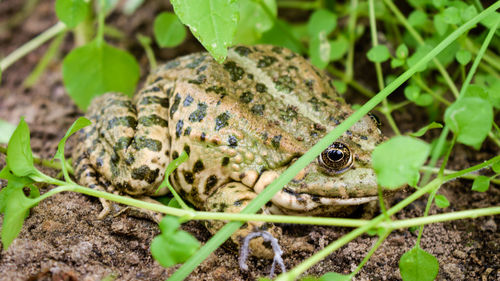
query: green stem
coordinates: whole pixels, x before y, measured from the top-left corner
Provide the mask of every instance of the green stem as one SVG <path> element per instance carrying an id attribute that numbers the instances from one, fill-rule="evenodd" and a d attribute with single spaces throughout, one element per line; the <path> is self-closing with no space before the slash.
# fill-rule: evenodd
<path id="1" fill-rule="evenodd" d="M 45 167 L 51 168 L 53 169 L 62 170 L 62 167 L 61 162 L 57 161 L 44 159 L 33 155 L 33 159 L 35 164 L 41 165 Z M 73 174 L 73 169 L 70 164 L 66 161 L 66 167 L 69 173 Z M 6 155 L 7 151 L 7 147 L 0 146 L 0 153 Z"/>
<path id="2" fill-rule="evenodd" d="M 345 77 L 344 82 L 348 83 L 353 80 L 353 66 L 355 41 L 356 37 L 355 33 L 357 17 L 357 9 L 358 5 L 357 0 L 351 0 L 350 12 L 348 24 L 348 36 L 349 46 L 347 55 L 346 60 L 346 66 Z"/>
<path id="3" fill-rule="evenodd" d="M 428 166 L 424 166 L 419 170 L 436 174 L 440 173 L 439 172 L 440 168 L 432 167 Z M 464 175 L 460 178 L 466 179 L 473 180 L 481 175 L 477 174 L 467 174 L 465 175 Z M 444 169 L 443 172 L 444 175 L 447 175 L 458 172 L 453 170 Z M 491 179 L 490 182 L 496 184 L 500 184 L 500 179 Z"/>
<path id="4" fill-rule="evenodd" d="M 52 38 L 56 36 L 62 32 L 66 29 L 66 25 L 62 22 L 58 22 L 58 23 L 46 30 L 42 33 L 33 39 L 29 41 L 11 53 L 3 59 L 0 63 L 0 68 L 3 72 L 12 64 L 20 59 Z"/>
<path id="5" fill-rule="evenodd" d="M 420 35 L 409 23 L 405 17 L 391 0 L 384 0 L 384 2 L 395 15 L 399 22 L 407 29 L 410 34 L 420 45 L 424 45 L 425 43 L 423 39 Z M 453 94 L 458 98 L 459 92 L 456 86 L 444 67 L 437 58 L 433 58 L 432 60 L 435 64 L 438 70 L 441 74 L 445 80 Z"/>
<path id="6" fill-rule="evenodd" d="M 451 102 L 442 97 L 443 96 L 439 94 L 434 91 L 428 87 L 426 83 L 423 82 L 421 77 L 418 74 L 411 78 L 413 78 L 413 82 L 414 80 L 418 86 L 431 95 L 437 100 L 441 102 L 447 106 L 451 105 Z"/>
<path id="7" fill-rule="evenodd" d="M 278 1 L 277 4 L 279 8 L 290 8 L 295 9 L 310 10 L 314 10 L 320 8 L 320 1 L 306 2 L 308 1 L 299 0 L 301 1 L 293 0 L 281 0 L 283 1 Z"/>
<path id="8" fill-rule="evenodd" d="M 104 43 L 104 36 L 105 16 L 105 7 L 106 3 L 104 2 L 107 0 L 99 0 L 98 22 L 98 28 L 96 37 L 96 41 L 98 45 Z"/>

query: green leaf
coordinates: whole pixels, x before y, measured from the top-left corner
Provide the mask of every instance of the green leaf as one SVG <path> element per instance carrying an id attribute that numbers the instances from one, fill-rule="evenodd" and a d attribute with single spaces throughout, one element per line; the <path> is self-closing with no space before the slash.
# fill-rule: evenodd
<path id="1" fill-rule="evenodd" d="M 411 12 L 408 18 L 408 21 L 411 26 L 417 27 L 421 27 L 425 25 L 428 19 L 427 20 L 427 15 L 424 11 L 420 10 L 413 10 L 415 11 Z"/>
<path id="2" fill-rule="evenodd" d="M 473 182 L 472 189 L 474 191 L 483 192 L 488 191 L 491 178 L 489 177 L 481 175 L 476 178 L 475 178 Z"/>
<path id="3" fill-rule="evenodd" d="M 318 279 L 320 281 L 347 281 L 351 280 L 351 276 L 349 275 L 344 275 L 339 273 L 333 272 L 329 272 L 325 274 Z"/>
<path id="4" fill-rule="evenodd" d="M 330 56 L 330 61 L 336 61 L 340 59 L 346 54 L 348 50 L 349 44 L 348 40 L 343 35 L 339 35 L 335 40 L 331 40 L 330 43 L 330 51 L 331 49 Z"/>
<path id="5" fill-rule="evenodd" d="M 416 132 L 415 133 L 411 133 L 410 136 L 416 137 L 420 137 L 424 135 L 428 130 L 436 128 L 442 128 L 443 126 L 442 124 L 435 122 L 433 122 L 423 127 Z"/>
<path id="6" fill-rule="evenodd" d="M 415 105 L 416 104 L 419 106 L 428 106 L 434 103 L 434 98 L 429 94 L 425 93 L 420 95 L 419 95 L 415 101 Z"/>
<path id="7" fill-rule="evenodd" d="M 396 68 L 401 66 L 404 65 L 404 60 L 395 58 L 391 59 L 391 68 Z"/>
<path id="8" fill-rule="evenodd" d="M 446 33 L 448 28 L 448 24 L 446 23 L 443 15 L 442 14 L 438 14 L 434 16 L 434 18 L 433 23 L 436 30 L 439 35 L 442 36 Z"/>
<path id="9" fill-rule="evenodd" d="M 465 50 L 459 50 L 456 54 L 456 59 L 461 65 L 465 65 L 469 63 L 472 57 L 471 53 L 469 51 Z"/>
<path id="10" fill-rule="evenodd" d="M 154 32 L 155 38 L 157 42 L 160 47 L 173 47 L 178 45 L 183 42 L 186 36 L 186 31 L 184 27 L 175 14 L 168 12 L 163 12 L 157 16 L 154 21 Z"/>
<path id="11" fill-rule="evenodd" d="M 30 145 L 30 132 L 27 124 L 22 117 L 17 127 L 14 131 L 8 143 L 7 152 L 7 156 L 6 161 L 9 168 L 16 176 L 21 177 L 28 176 L 33 173 L 37 171 L 34 166 L 34 162 L 32 153 Z"/>
<path id="12" fill-rule="evenodd" d="M 407 136 L 397 136 L 381 144 L 375 148 L 372 154 L 373 167 L 377 175 L 377 180 L 380 185 L 390 189 L 394 189 L 408 183 L 414 183 L 418 179 L 420 167 L 424 164 L 429 154 L 430 148 L 429 144 L 418 139 Z"/>
<path id="13" fill-rule="evenodd" d="M 238 23 L 235 35 L 233 39 L 235 44 L 246 44 L 248 45 L 253 44 L 261 38 L 262 34 L 272 28 L 273 24 L 273 21 L 262 8 L 258 1 L 246 0 L 239 0 L 239 13 L 240 19 Z M 263 0 L 263 2 L 269 9 L 275 18 L 277 14 L 277 5 L 275 0 Z"/>
<path id="14" fill-rule="evenodd" d="M 401 44 L 397 47 L 396 52 L 396 57 L 400 59 L 404 59 L 407 58 L 409 53 L 408 48 L 405 44 Z"/>
<path id="15" fill-rule="evenodd" d="M 83 21 L 88 13 L 89 9 L 89 2 L 84 0 L 56 0 L 55 7 L 56 14 L 59 19 L 64 23 L 65 23 L 67 27 L 72 28 L 76 27 L 79 23 Z"/>
<path id="16" fill-rule="evenodd" d="M 483 86 L 475 84 L 470 84 L 467 89 L 463 96 L 464 97 L 476 97 L 480 98 L 484 100 L 489 100 L 489 95 L 487 91 Z"/>
<path id="17" fill-rule="evenodd" d="M 462 19 L 463 22 L 465 22 L 471 19 L 478 14 L 476 9 L 474 5 L 470 5 L 465 8 L 460 9 L 460 15 Z"/>
<path id="18" fill-rule="evenodd" d="M 337 24 L 337 16 L 333 13 L 325 9 L 318 9 L 313 13 L 309 19 L 307 26 L 309 35 L 313 37 L 320 33 L 324 32 L 326 37 L 330 32 L 334 30 Z"/>
<path id="19" fill-rule="evenodd" d="M 407 99 L 411 101 L 415 102 L 420 95 L 420 91 L 421 91 L 420 87 L 419 87 L 415 85 L 408 85 L 404 90 L 404 94 Z"/>
<path id="20" fill-rule="evenodd" d="M 230 46 L 238 23 L 238 2 L 233 0 L 193 0 L 189 1 L 177 0 L 171 0 L 175 12 L 183 24 L 187 25 L 190 29 L 192 33 L 219 63 L 223 62 L 227 55 L 227 47 Z"/>
<path id="21" fill-rule="evenodd" d="M 500 161 L 499 161 L 495 163 L 491 166 L 491 167 L 493 171 L 497 174 L 500 174 Z"/>
<path id="22" fill-rule="evenodd" d="M 493 120 L 493 110 L 492 106 L 489 102 L 477 97 L 463 97 L 456 101 L 445 110 L 445 122 L 457 137 L 458 142 L 478 148 L 487 136 L 491 128 Z"/>
<path id="23" fill-rule="evenodd" d="M 425 45 L 421 45 L 417 47 L 416 52 L 408 58 L 407 62 L 408 64 L 409 69 L 410 68 L 416 64 L 429 52 L 433 49 L 430 45 L 426 44 Z M 425 70 L 427 68 L 427 64 L 425 64 L 420 67 L 419 67 L 417 71 L 421 72 Z"/>
<path id="24" fill-rule="evenodd" d="M 166 216 L 162 220 L 159 225 L 161 231 L 160 235 L 154 238 L 151 244 L 151 252 L 153 257 L 164 267 L 169 267 L 179 263 L 182 263 L 192 256 L 200 246 L 200 242 L 190 234 L 188 232 L 181 230 L 177 230 L 180 224 L 178 219 L 170 216 Z"/>
<path id="25" fill-rule="evenodd" d="M 480 23 L 487 27 L 487 28 L 491 29 L 496 23 L 496 22 L 500 16 L 500 13 L 498 12 L 494 12 L 489 15 L 481 20 Z"/>
<path id="26" fill-rule="evenodd" d="M 445 9 L 442 14 L 443 16 L 443 21 L 448 24 L 459 24 L 461 21 L 460 12 L 458 8 L 454 7 L 449 7 Z"/>
<path id="27" fill-rule="evenodd" d="M 31 199 L 25 196 L 22 188 L 33 181 L 26 177 L 18 177 L 11 173 L 8 166 L 5 166 L 0 173 L 0 178 L 7 179 L 7 186 L 0 191 L 0 213 L 4 213 L 1 236 L 2 243 L 4 251 L 8 249 L 13 240 L 17 237 L 22 227 L 25 218 L 28 214 L 30 208 L 36 204 L 37 200 Z"/>
<path id="28" fill-rule="evenodd" d="M 321 69 L 323 69 L 328 65 L 330 57 L 331 52 L 331 48 L 330 43 L 327 39 L 327 34 L 323 31 L 313 36 L 310 42 L 309 47 L 309 51 L 310 57 L 312 64 Z"/>
<path id="29" fill-rule="evenodd" d="M 7 144 L 11 136 L 15 130 L 16 128 L 16 126 L 2 119 L 0 119 L 0 143 Z"/>
<path id="30" fill-rule="evenodd" d="M 125 51 L 115 48 L 103 42 L 93 41 L 85 45 L 72 50 L 63 60 L 63 80 L 68 92 L 79 108 L 85 111 L 93 97 L 108 92 L 119 92 L 131 96 L 135 89 L 139 77 L 140 69 L 134 57 Z"/>
<path id="31" fill-rule="evenodd" d="M 283 29 L 291 30 L 292 28 L 287 22 L 279 19 L 278 18 L 276 22 L 271 29 L 264 33 L 259 41 L 259 43 L 269 44 L 273 45 L 286 47 L 296 53 L 301 53 L 301 48 L 297 41 L 292 38 L 291 39 Z"/>
<path id="32" fill-rule="evenodd" d="M 430 281 L 434 280 L 437 275 L 439 269 L 439 265 L 438 261 L 434 256 L 419 248 L 415 247 L 409 251 L 404 254 L 400 259 L 399 266 L 401 275 L 404 281 Z"/>
<path id="33" fill-rule="evenodd" d="M 445 208 L 449 206 L 450 204 L 450 203 L 446 197 L 443 195 L 439 194 L 435 196 L 435 204 L 440 208 Z"/>
<path id="34" fill-rule="evenodd" d="M 388 48 L 384 45 L 378 45 L 374 47 L 373 47 L 368 51 L 367 56 L 370 61 L 375 62 L 383 62 L 389 59 L 390 58 L 390 54 Z"/>
<path id="35" fill-rule="evenodd" d="M 344 82 L 340 80 L 335 80 L 332 82 L 335 88 L 340 94 L 344 94 L 347 90 L 347 84 Z"/>

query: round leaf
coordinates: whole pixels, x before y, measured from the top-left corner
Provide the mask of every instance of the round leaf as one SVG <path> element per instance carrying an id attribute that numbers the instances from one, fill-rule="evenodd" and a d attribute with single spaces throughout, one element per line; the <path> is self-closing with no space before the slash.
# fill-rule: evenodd
<path id="1" fill-rule="evenodd" d="M 439 35 L 441 36 L 445 34 L 448 28 L 448 25 L 445 20 L 443 15 L 442 14 L 438 14 L 434 16 L 434 18 L 433 23 L 436 30 Z"/>
<path id="2" fill-rule="evenodd" d="M 448 200 L 444 195 L 438 194 L 435 198 L 435 204 L 440 208 L 445 208 L 449 206 L 450 204 Z"/>
<path id="3" fill-rule="evenodd" d="M 474 179 L 473 183 L 472 188 L 473 191 L 484 192 L 488 190 L 489 189 L 490 179 L 489 177 L 483 176 L 481 175 Z"/>
<path id="4" fill-rule="evenodd" d="M 368 51 L 367 56 L 370 61 L 375 62 L 383 62 L 389 59 L 390 58 L 390 54 L 388 48 L 384 45 L 378 45 L 374 47 L 373 47 Z"/>
<path id="5" fill-rule="evenodd" d="M 411 26 L 418 27 L 425 25 L 425 24 L 427 21 L 427 15 L 424 11 L 420 10 L 413 10 L 415 11 L 411 12 L 408 18 L 408 21 Z"/>
<path id="6" fill-rule="evenodd" d="M 461 65 L 465 65 L 471 61 L 472 56 L 470 52 L 466 50 L 459 50 L 456 54 L 456 59 Z"/>
<path id="7" fill-rule="evenodd" d="M 403 59 L 407 57 L 409 52 L 407 46 L 404 44 L 402 44 L 398 46 L 396 50 L 396 56 L 401 59 Z"/>
<path id="8" fill-rule="evenodd" d="M 439 264 L 436 258 L 432 255 L 421 249 L 417 247 L 405 253 L 401 258 L 399 264 L 400 272 L 403 280 L 408 281 L 430 281 L 434 280 L 437 275 L 439 268 Z"/>
<path id="9" fill-rule="evenodd" d="M 326 35 L 327 34 L 323 31 L 315 35 L 310 42 L 309 49 L 310 56 L 311 58 L 311 62 L 320 69 L 324 69 L 328 65 L 331 51 L 331 47 Z"/>
<path id="10" fill-rule="evenodd" d="M 492 169 L 496 174 L 500 174 L 500 161 L 497 162 L 492 165 Z"/>
<path id="11" fill-rule="evenodd" d="M 404 94 L 407 99 L 411 101 L 416 101 L 417 99 L 420 95 L 420 89 L 418 86 L 414 85 L 408 85 L 404 90 Z"/>
<path id="12" fill-rule="evenodd" d="M 233 39 L 235 44 L 253 44 L 259 39 L 260 39 L 263 33 L 272 28 L 273 24 L 272 20 L 262 8 L 258 1 L 246 0 L 239 0 L 239 13 L 240 19 L 238 23 L 235 35 Z M 275 18 L 277 14 L 277 5 L 275 0 L 263 0 L 264 3 L 269 9 Z"/>
<path id="13" fill-rule="evenodd" d="M 492 106 L 489 102 L 477 97 L 465 97 L 459 99 L 449 106 L 445 112 L 445 122 L 457 136 L 457 141 L 464 144 L 476 147 L 480 146 L 486 137 L 491 128 L 493 120 L 493 111 Z"/>
<path id="14" fill-rule="evenodd" d="M 16 176 L 21 177 L 27 176 L 31 174 L 36 171 L 34 166 L 34 162 L 32 153 L 30 145 L 30 133 L 29 128 L 27 124 L 24 120 L 22 117 L 17 127 L 14 131 L 8 143 L 7 152 L 7 156 L 6 161 L 9 168 Z"/>
<path id="15" fill-rule="evenodd" d="M 460 13 L 460 11 L 455 7 L 448 7 L 442 12 L 444 22 L 450 24 L 459 24 L 461 20 Z"/>
<path id="16" fill-rule="evenodd" d="M 327 36 L 330 32 L 334 30 L 337 24 L 337 16 L 331 12 L 325 9 L 317 9 L 311 16 L 307 24 L 309 36 L 314 36 L 321 32 L 325 32 Z"/>
<path id="17" fill-rule="evenodd" d="M 339 36 L 337 39 L 330 41 L 330 48 L 331 52 L 330 53 L 330 61 L 335 61 L 341 59 L 347 52 L 349 46 L 349 42 L 347 40 L 344 36 Z"/>
<path id="18" fill-rule="evenodd" d="M 399 187 L 408 183 L 415 183 L 416 179 L 418 179 L 420 167 L 423 165 L 429 155 L 430 147 L 427 143 L 418 139 L 406 136 L 399 136 L 391 139 L 376 147 L 372 154 L 373 167 L 377 175 L 377 180 L 380 185 L 390 189 L 394 189 Z"/>
<path id="19" fill-rule="evenodd" d="M 63 80 L 69 94 L 80 109 L 85 110 L 90 103 L 93 97 L 108 92 L 120 92 L 127 95 L 132 95 L 135 89 L 139 76 L 139 67 L 134 57 L 125 51 L 115 48 L 105 43 L 99 43 L 95 41 L 71 51 L 63 60 Z"/>
<path id="20" fill-rule="evenodd" d="M 163 12 L 156 17 L 154 23 L 154 34 L 157 42 L 160 47 L 173 47 L 179 45 L 184 40 L 186 36 L 186 32 L 185 28 L 179 20 L 175 14 L 168 12 Z"/>
<path id="21" fill-rule="evenodd" d="M 56 0 L 55 7 L 56 14 L 58 18 L 70 28 L 76 27 L 78 24 L 84 20 L 88 12 L 89 2 L 82 0 Z"/>

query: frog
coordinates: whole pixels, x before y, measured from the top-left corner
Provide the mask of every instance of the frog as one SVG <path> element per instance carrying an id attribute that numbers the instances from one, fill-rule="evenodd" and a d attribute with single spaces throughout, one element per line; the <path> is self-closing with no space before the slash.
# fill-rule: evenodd
<path id="1" fill-rule="evenodd" d="M 89 106 L 86 116 L 93 124 L 78 132 L 78 143 L 73 153 L 75 177 L 78 183 L 92 188 L 144 199 L 166 194 L 166 189 L 157 190 L 164 178 L 167 165 L 184 151 L 189 155 L 188 159 L 169 175 L 169 180 L 179 195 L 198 210 L 218 212 L 239 212 L 286 169 L 323 137 L 353 113 L 353 109 L 335 89 L 333 79 L 311 64 L 307 59 L 284 47 L 268 45 L 238 45 L 228 49 L 227 59 L 219 64 L 205 51 L 176 58 L 159 67 L 149 75 L 142 89 L 131 98 L 120 93 L 112 92 L 96 97 Z M 371 163 L 371 153 L 385 138 L 375 120 L 368 115 L 363 117 L 303 169 L 258 212 L 264 214 L 348 216 L 361 206 L 376 202 L 378 184 Z M 243 238 L 251 232 L 265 230 L 278 237 L 282 234 L 278 226 L 260 222 L 247 222 L 228 240 L 235 246 L 240 245 Z M 258 238 L 251 241 L 252 256 L 272 258 L 273 254 L 266 243 Z M 212 234 L 223 226 L 223 221 L 210 221 L 205 224 Z M 101 217 L 111 209 L 103 203 L 104 208 Z"/>

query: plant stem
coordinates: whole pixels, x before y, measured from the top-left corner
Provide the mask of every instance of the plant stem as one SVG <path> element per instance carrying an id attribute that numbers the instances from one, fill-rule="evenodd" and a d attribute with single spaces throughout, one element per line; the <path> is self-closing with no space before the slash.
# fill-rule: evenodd
<path id="1" fill-rule="evenodd" d="M 354 50 L 356 38 L 355 32 L 357 19 L 357 10 L 358 4 L 357 0 L 351 0 L 350 11 L 348 23 L 348 38 L 349 46 L 345 64 L 346 65 L 345 76 L 344 82 L 348 83 L 353 80 L 353 70 Z"/>
<path id="2" fill-rule="evenodd" d="M 42 33 L 36 37 L 15 50 L 3 59 L 0 63 L 0 70 L 4 71 L 11 65 L 15 62 L 43 44 L 47 41 L 64 31 L 66 29 L 66 25 L 62 22 L 58 22 L 58 23 L 46 30 Z"/>
<path id="3" fill-rule="evenodd" d="M 104 43 L 104 32 L 105 20 L 105 16 L 106 12 L 105 11 L 105 7 L 106 3 L 104 2 L 107 0 L 97 0 L 99 1 L 98 20 L 98 28 L 96 37 L 96 41 L 98 45 Z"/>
<path id="4" fill-rule="evenodd" d="M 312 10 L 320 8 L 320 2 L 316 0 L 311 2 L 309 2 L 301 0 L 300 1 L 294 0 L 282 0 L 280 1 L 278 0 L 277 5 L 281 8 L 288 8 L 297 9 L 308 10 Z"/>

